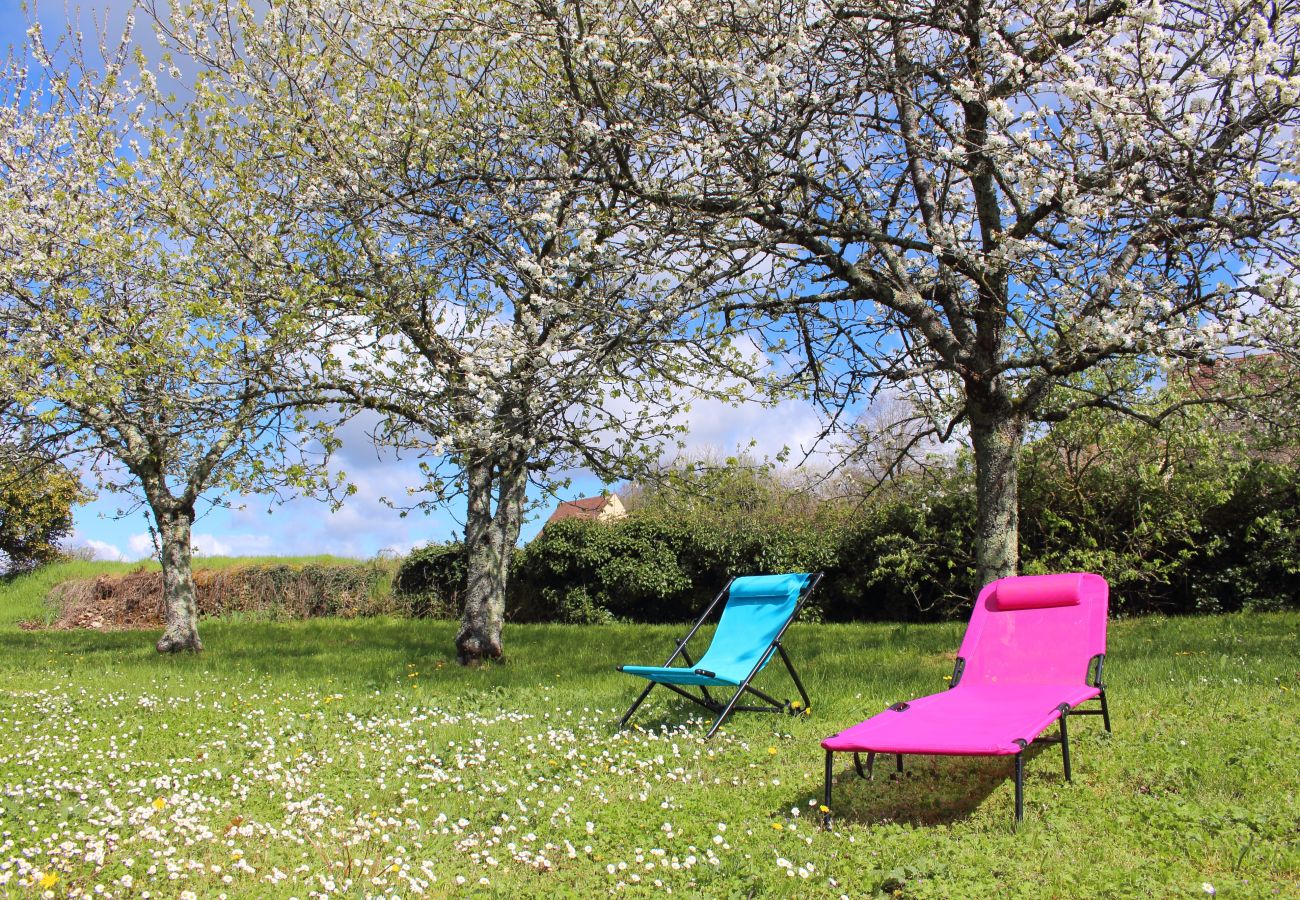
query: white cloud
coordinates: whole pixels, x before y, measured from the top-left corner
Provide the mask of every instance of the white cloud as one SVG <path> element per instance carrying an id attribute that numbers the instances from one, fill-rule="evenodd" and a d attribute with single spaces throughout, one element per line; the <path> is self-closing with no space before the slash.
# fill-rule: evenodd
<path id="1" fill-rule="evenodd" d="M 378 454 L 365 436 L 354 431 L 337 460 L 357 489 L 336 512 L 324 503 L 303 497 L 269 509 L 251 498 L 247 507 L 208 520 L 208 527 L 239 552 L 287 555 L 326 554 L 366 558 L 381 552 L 405 552 L 418 543 L 449 539 L 457 529 L 450 511 L 437 511 L 428 517 L 416 511 L 405 517 L 379 500 L 382 496 L 407 505 L 415 499 L 407 495 L 407 488 L 421 483 L 423 479 L 414 460 L 396 460 L 390 451 Z M 453 501 L 449 510 L 461 510 L 462 505 Z"/>
<path id="2" fill-rule="evenodd" d="M 107 561 L 125 561 L 127 558 L 118 547 L 108 542 L 86 538 L 77 538 L 74 542 L 74 548 L 84 547 L 92 551 L 92 559 Z"/>
<path id="3" fill-rule="evenodd" d="M 684 417 L 688 432 L 684 440 L 688 454 L 693 450 L 714 449 L 730 452 L 737 450 L 745 451 L 760 458 L 777 456 L 784 448 L 790 450 L 790 464 L 797 464 L 810 452 L 825 453 L 825 447 L 817 447 L 817 439 L 824 427 L 816 409 L 809 402 L 788 400 L 769 408 L 752 402 L 734 406 L 721 400 L 706 399 L 694 403 L 690 412 Z"/>
<path id="4" fill-rule="evenodd" d="M 205 532 L 192 534 L 191 545 L 197 556 L 227 556 L 260 555 L 271 553 L 275 550 L 276 542 L 270 534 L 235 531 L 231 533 L 218 535 Z M 128 538 L 127 543 L 133 558 L 141 559 L 154 556 L 155 551 L 150 535 L 146 533 L 137 533 Z"/>
<path id="5" fill-rule="evenodd" d="M 138 533 L 131 535 L 128 539 L 128 547 L 134 559 L 144 559 L 154 556 L 154 545 L 151 536 L 147 533 Z"/>
<path id="6" fill-rule="evenodd" d="M 235 555 L 229 543 L 213 535 L 207 534 L 193 534 L 191 541 L 195 554 L 201 556 L 230 556 Z"/>

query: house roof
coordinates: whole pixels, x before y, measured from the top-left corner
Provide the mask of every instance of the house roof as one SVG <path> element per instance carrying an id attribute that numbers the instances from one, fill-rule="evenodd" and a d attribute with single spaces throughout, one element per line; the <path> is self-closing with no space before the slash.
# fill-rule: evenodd
<path id="1" fill-rule="evenodd" d="M 601 495 L 594 497 L 582 498 L 570 501 L 562 501 L 548 519 L 547 523 L 573 518 L 579 518 L 589 520 L 597 520 L 610 502 L 609 495 Z"/>
<path id="2" fill-rule="evenodd" d="M 1243 387 L 1257 388 L 1280 378 L 1282 366 L 1280 358 L 1274 353 L 1260 353 L 1231 357 L 1226 357 L 1188 367 L 1188 383 L 1192 390 L 1200 396 L 1210 396 L 1218 390 L 1225 376 L 1234 375 L 1241 378 Z"/>

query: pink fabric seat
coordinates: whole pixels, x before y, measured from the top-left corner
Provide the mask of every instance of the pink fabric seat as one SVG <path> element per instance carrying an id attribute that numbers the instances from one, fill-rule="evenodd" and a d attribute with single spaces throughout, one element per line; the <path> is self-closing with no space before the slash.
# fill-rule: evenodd
<path id="1" fill-rule="evenodd" d="M 1098 696 L 1100 692 L 1096 687 L 1061 685 L 1006 685 L 959 688 L 911 701 L 901 713 L 890 709 L 821 742 L 825 749 L 841 752 L 877 752 L 934 755 L 1004 755 L 1020 753 L 1022 746 L 1016 741 L 1030 742 L 1060 717 L 1060 704 L 1065 703 L 1072 707 Z"/>
<path id="2" fill-rule="evenodd" d="M 1101 671 L 1105 651 L 1108 587 L 1103 578 L 1086 572 L 1057 575 L 1012 577 L 993 582 L 981 591 L 963 640 L 949 690 L 896 705 L 821 742 L 827 753 L 826 804 L 830 806 L 832 758 L 835 752 L 899 754 L 926 755 L 1016 755 L 1017 821 L 1022 815 L 1023 751 L 1037 739 L 1061 743 L 1067 780 L 1070 776 L 1067 715 L 1103 715 L 1106 729 L 1110 728 Z M 1038 738 L 1052 723 L 1060 723 L 1060 738 Z M 1100 700 L 1101 709 L 1079 711 L 1074 708 L 1090 700 Z"/>

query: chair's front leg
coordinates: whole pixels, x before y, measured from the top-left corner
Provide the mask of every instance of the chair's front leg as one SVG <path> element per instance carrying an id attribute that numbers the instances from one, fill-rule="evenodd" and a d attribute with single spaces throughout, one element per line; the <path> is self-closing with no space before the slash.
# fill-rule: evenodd
<path id="1" fill-rule="evenodd" d="M 1023 818 L 1024 774 L 1024 752 L 1023 749 L 1015 755 L 1015 821 L 1018 825 Z"/>
<path id="2" fill-rule="evenodd" d="M 833 763 L 833 751 L 827 749 L 825 763 L 824 810 L 823 815 L 823 828 L 829 830 L 831 823 L 832 793 Z"/>
<path id="3" fill-rule="evenodd" d="M 619 726 L 620 729 L 626 727 L 627 723 L 638 707 L 642 704 L 654 687 L 656 683 L 652 681 L 647 686 L 634 702 L 620 721 Z"/>
<path id="4" fill-rule="evenodd" d="M 778 642 L 777 649 L 801 697 L 806 710 L 811 710 L 811 701 L 800 678 L 783 646 Z"/>
<path id="5" fill-rule="evenodd" d="M 692 660 L 683 643 L 681 645 L 681 653 L 686 663 L 686 668 L 691 669 L 695 669 L 695 662 Z M 700 690 L 702 695 L 709 704 L 717 703 L 710 693 L 706 685 L 699 685 Z"/>
<path id="6" fill-rule="evenodd" d="M 681 654 L 686 663 L 688 668 L 694 668 L 694 662 L 686 648 L 684 642 L 678 641 Z"/>
<path id="7" fill-rule="evenodd" d="M 745 691 L 746 687 L 742 685 L 737 690 L 706 735 L 706 740 L 710 739 L 717 731 L 730 714 L 738 702 L 740 697 Z"/>
<path id="8" fill-rule="evenodd" d="M 1063 764 L 1065 780 L 1070 782 L 1072 778 L 1067 722 L 1070 709 L 1068 705 L 1062 704 L 1059 721 L 1059 727 L 1063 758 Z"/>

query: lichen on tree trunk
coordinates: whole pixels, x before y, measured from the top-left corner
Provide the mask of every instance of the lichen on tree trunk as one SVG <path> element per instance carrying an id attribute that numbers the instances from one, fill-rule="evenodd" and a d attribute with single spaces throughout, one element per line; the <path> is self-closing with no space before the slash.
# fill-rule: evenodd
<path id="1" fill-rule="evenodd" d="M 161 557 L 165 611 L 165 631 L 155 646 L 159 653 L 173 653 L 186 650 L 198 652 L 203 649 L 197 630 L 198 612 L 196 592 L 192 574 L 192 549 L 191 545 L 193 513 L 183 509 L 155 510 L 161 541 Z"/>
<path id="2" fill-rule="evenodd" d="M 971 436 L 975 459 L 977 502 L 977 525 L 976 558 L 978 587 L 998 579 L 1016 574 L 1018 566 L 1018 466 L 1023 438 L 1023 423 L 1010 411 L 997 404 L 990 408 L 971 407 Z"/>
<path id="3" fill-rule="evenodd" d="M 510 564 L 521 525 L 527 474 L 521 463 L 512 461 L 502 466 L 488 456 L 473 459 L 467 466 L 467 509 L 465 533 L 466 581 L 460 631 L 456 639 L 457 656 L 461 664 L 469 666 L 503 658 L 502 633 Z"/>

